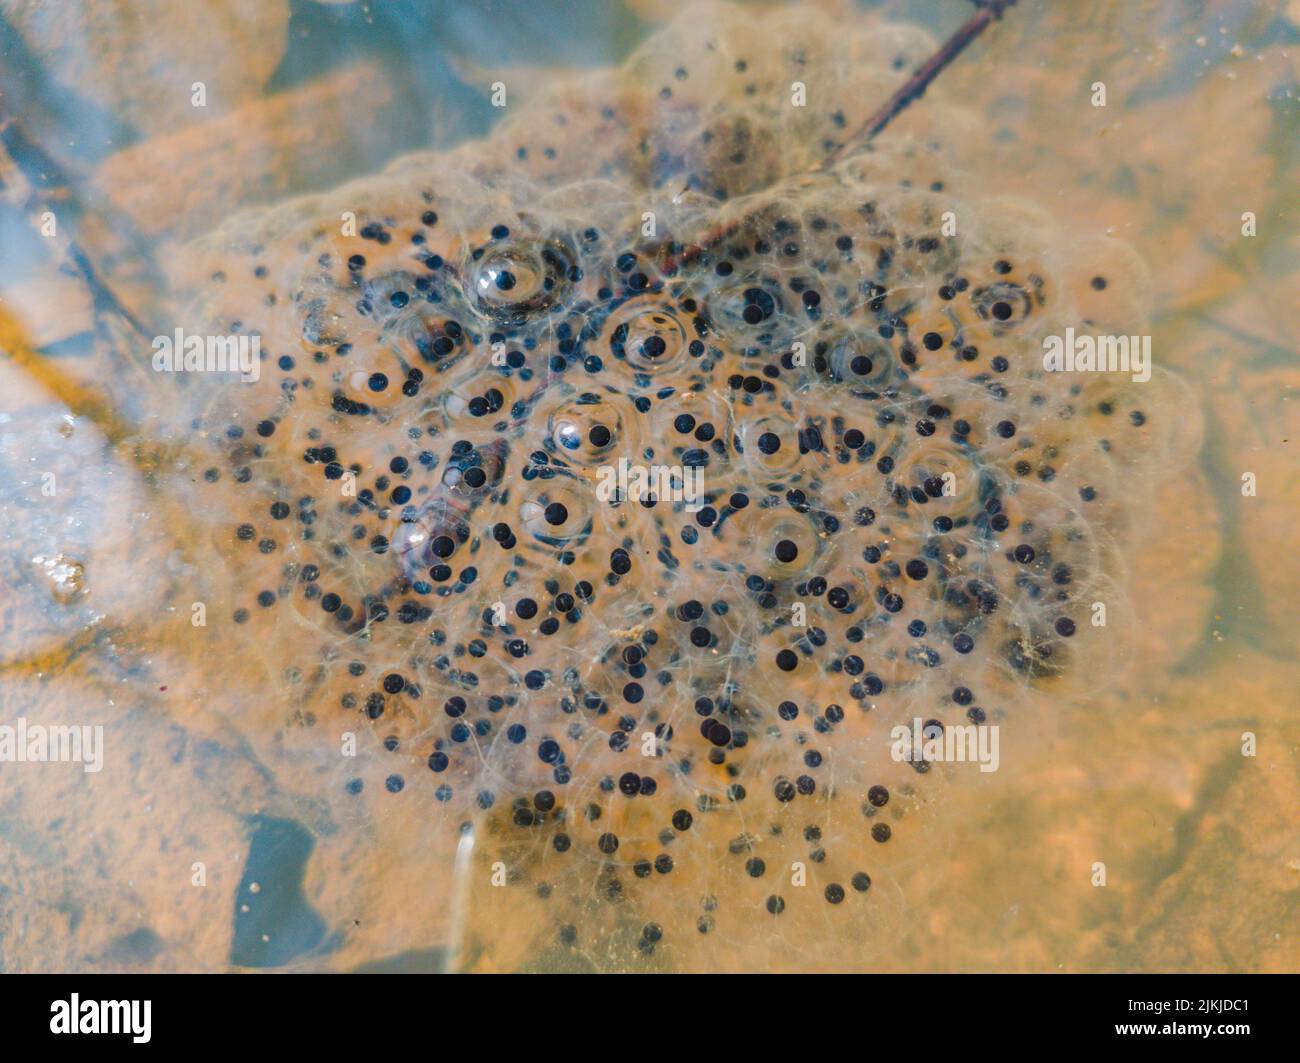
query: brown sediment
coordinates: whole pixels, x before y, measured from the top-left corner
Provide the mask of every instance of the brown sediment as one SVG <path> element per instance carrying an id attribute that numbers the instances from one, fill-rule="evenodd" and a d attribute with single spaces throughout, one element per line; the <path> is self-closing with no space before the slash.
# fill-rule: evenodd
<path id="1" fill-rule="evenodd" d="M 288 35 L 289 7 L 287 0 L 237 0 L 187 9 L 165 0 L 99 0 L 93 3 L 2 0 L 0 16 L 42 65 L 42 75 L 53 79 L 65 94 L 77 93 L 124 124 L 149 136 L 165 133 L 180 125 L 203 122 L 214 112 L 223 113 L 258 96 L 280 61 Z M 203 108 L 192 106 L 191 85 L 202 81 L 208 98 Z M 18 71 L 30 77 L 31 68 Z"/>
<path id="2" fill-rule="evenodd" d="M 21 280 L 3 284 L 0 288 L 0 302 L 27 333 L 29 346 L 38 350 L 68 342 L 93 331 L 92 298 L 83 281 L 52 265 L 44 269 L 36 270 Z"/>
<path id="3" fill-rule="evenodd" d="M 111 443 L 119 445 L 136 434 L 138 426 L 124 422 L 119 413 L 103 397 L 63 372 L 49 359 L 43 357 L 29 346 L 22 328 L 6 309 L 0 309 L 0 349 L 6 358 L 28 374 L 50 392 L 69 409 L 97 425 Z"/>
<path id="4" fill-rule="evenodd" d="M 146 236 L 184 238 L 206 231 L 238 208 L 279 198 L 292 189 L 338 180 L 339 176 L 354 172 L 391 144 L 390 122 L 394 96 L 392 84 L 376 63 L 360 63 L 299 87 L 247 103 L 226 115 L 158 136 L 110 156 L 98 168 L 93 183 L 115 209 L 120 209 Z"/>

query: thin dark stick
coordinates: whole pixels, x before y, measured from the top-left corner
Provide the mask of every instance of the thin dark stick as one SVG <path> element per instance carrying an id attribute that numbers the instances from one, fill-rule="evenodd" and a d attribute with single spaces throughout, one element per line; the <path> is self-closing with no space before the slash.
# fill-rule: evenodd
<path id="1" fill-rule="evenodd" d="M 67 221 L 75 222 L 82 214 L 81 208 L 73 196 L 71 183 L 56 162 L 34 141 L 28 138 L 13 118 L 0 115 L 0 144 L 26 179 L 32 190 L 27 205 L 33 211 L 57 201 L 66 202 L 71 216 Z M 147 338 L 151 335 L 130 310 L 100 278 L 90 260 L 75 239 L 65 236 L 62 241 L 64 250 L 89 291 L 96 319 L 103 313 L 117 315 L 141 336 Z"/>
<path id="2" fill-rule="evenodd" d="M 862 127 L 823 162 L 819 168 L 838 162 L 856 141 L 869 142 L 914 100 L 920 98 L 937 75 L 986 29 L 990 22 L 1001 17 L 1006 8 L 1014 5 L 1018 0 L 984 0 L 974 14 L 939 48 L 887 102 L 864 123 Z"/>
<path id="3" fill-rule="evenodd" d="M 929 85 L 994 19 L 1000 19 L 1004 11 L 1018 0 L 976 0 L 978 9 L 913 75 L 906 83 L 851 136 L 814 169 L 821 170 L 841 160 L 851 148 L 870 142 L 900 113 L 914 100 L 922 96 Z M 660 268 L 669 275 L 682 265 L 689 262 L 734 233 L 745 219 L 741 218 L 718 226 L 700 241 L 685 248 L 680 254 L 670 256 Z"/>

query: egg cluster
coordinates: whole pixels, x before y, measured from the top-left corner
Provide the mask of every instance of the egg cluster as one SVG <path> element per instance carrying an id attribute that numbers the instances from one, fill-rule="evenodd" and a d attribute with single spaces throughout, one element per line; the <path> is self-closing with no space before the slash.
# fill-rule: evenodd
<path id="1" fill-rule="evenodd" d="M 805 11 L 756 16 L 719 5 L 665 28 L 618 69 L 560 82 L 540 94 L 518 85 L 506 118 L 487 140 L 399 161 L 378 177 L 241 217 L 189 249 L 181 274 L 192 330 L 260 335 L 265 362 L 259 382 L 185 382 L 206 395 L 195 429 L 212 454 L 203 506 L 239 563 L 211 595 L 276 673 L 298 677 L 284 712 L 308 723 L 340 794 L 382 816 L 396 802 L 419 802 L 451 855 L 463 830 L 474 839 L 475 905 L 501 866 L 532 947 L 583 950 L 603 965 L 740 935 L 808 907 L 865 910 L 941 774 L 978 769 L 890 756 L 893 726 L 996 725 L 1102 682 L 1124 651 L 1123 538 L 1176 434 L 1126 378 L 1044 372 L 1042 339 L 1063 329 L 1128 330 L 1145 301 L 1141 264 L 1114 243 L 1069 243 L 1043 214 L 964 191 L 956 135 L 889 135 L 867 148 L 852 133 L 934 44 L 915 29 L 836 27 Z M 599 492 L 618 468 L 668 471 L 656 493 Z M 350 728 L 374 736 L 359 758 L 337 758 L 334 735 Z M 491 937 L 494 913 L 470 933 Z"/>

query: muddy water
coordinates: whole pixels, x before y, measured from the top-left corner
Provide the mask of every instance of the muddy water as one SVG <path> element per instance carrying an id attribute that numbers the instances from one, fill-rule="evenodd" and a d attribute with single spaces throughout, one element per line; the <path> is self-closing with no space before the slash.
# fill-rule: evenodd
<path id="1" fill-rule="evenodd" d="M 7 145 L 1 430 L 3 723 L 102 727 L 103 764 L 0 763 L 0 960 L 8 970 L 280 970 L 1294 970 L 1297 965 L 1296 581 L 1287 560 L 1295 541 L 1295 13 L 1269 5 L 1117 5 L 1083 21 L 1060 5 L 1011 11 L 855 161 L 823 162 L 968 13 L 959 5 L 901 4 L 882 10 L 703 8 L 663 32 L 657 8 L 496 36 L 467 17 L 438 27 L 436 63 L 412 61 L 427 13 L 315 7 L 257 41 L 270 55 L 208 72 L 212 110 L 68 70 L 39 25 L 12 16 L 5 77 L 23 88 L 22 132 L 57 157 L 67 181 L 35 182 L 30 151 Z M 678 504 L 610 506 L 595 487 L 617 460 L 679 463 L 699 449 L 716 528 Z M 1152 379 L 1041 373 L 1042 339 L 1065 331 L 1151 336 Z M 155 372 L 150 338 L 255 333 L 267 354 L 256 375 Z M 997 765 L 895 760 L 889 730 L 917 720 L 997 729 Z M 670 237 L 735 227 L 732 247 L 669 273 L 643 228 L 646 210 Z M 71 237 L 144 327 L 138 332 L 65 271 Z M 94 98 L 82 143 L 66 149 L 67 92 Z M 780 360 L 805 338 L 811 365 Z M 887 569 L 926 557 L 925 576 Z"/>

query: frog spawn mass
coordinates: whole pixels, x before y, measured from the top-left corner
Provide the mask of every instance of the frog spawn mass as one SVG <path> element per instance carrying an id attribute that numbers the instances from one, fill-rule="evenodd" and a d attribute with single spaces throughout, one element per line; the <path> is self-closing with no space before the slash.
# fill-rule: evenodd
<path id="1" fill-rule="evenodd" d="M 1067 328 L 1136 331 L 1144 298 L 1141 265 L 1115 242 L 1067 242 L 1045 217 L 1020 205 L 963 199 L 952 139 L 896 136 L 832 160 L 859 120 L 933 44 L 913 30 L 851 31 L 777 13 L 759 20 L 717 8 L 707 37 L 681 22 L 652 39 L 620 70 L 566 83 L 523 105 L 485 141 L 397 162 L 377 178 L 238 218 L 189 250 L 182 271 L 193 331 L 260 335 L 264 369 L 258 382 L 190 378 L 203 412 L 190 423 L 211 461 L 195 502 L 234 561 L 207 592 L 275 675 L 293 674 L 281 716 L 310 724 L 286 748 L 314 749 L 333 790 L 383 816 L 394 802 L 416 802 L 450 859 L 463 830 L 474 840 L 470 891 L 496 907 L 487 880 L 499 871 L 520 917 L 520 956 L 555 947 L 616 966 L 667 951 L 679 960 L 813 906 L 866 919 L 895 852 L 925 853 L 919 830 L 944 775 L 979 768 L 893 759 L 890 728 L 995 723 L 1085 693 L 1123 655 L 1125 615 L 1119 554 L 1144 487 L 1176 442 L 1128 380 L 1043 371 L 1042 340 Z M 655 497 L 626 497 L 600 488 L 623 467 L 673 470 Z M 363 756 L 337 756 L 338 730 L 363 731 Z M 800 74 L 813 102 L 792 109 L 788 84 Z M 497 914 L 482 914 L 469 934 L 489 938 Z M 662 488 L 698 484 L 699 498 Z"/>

